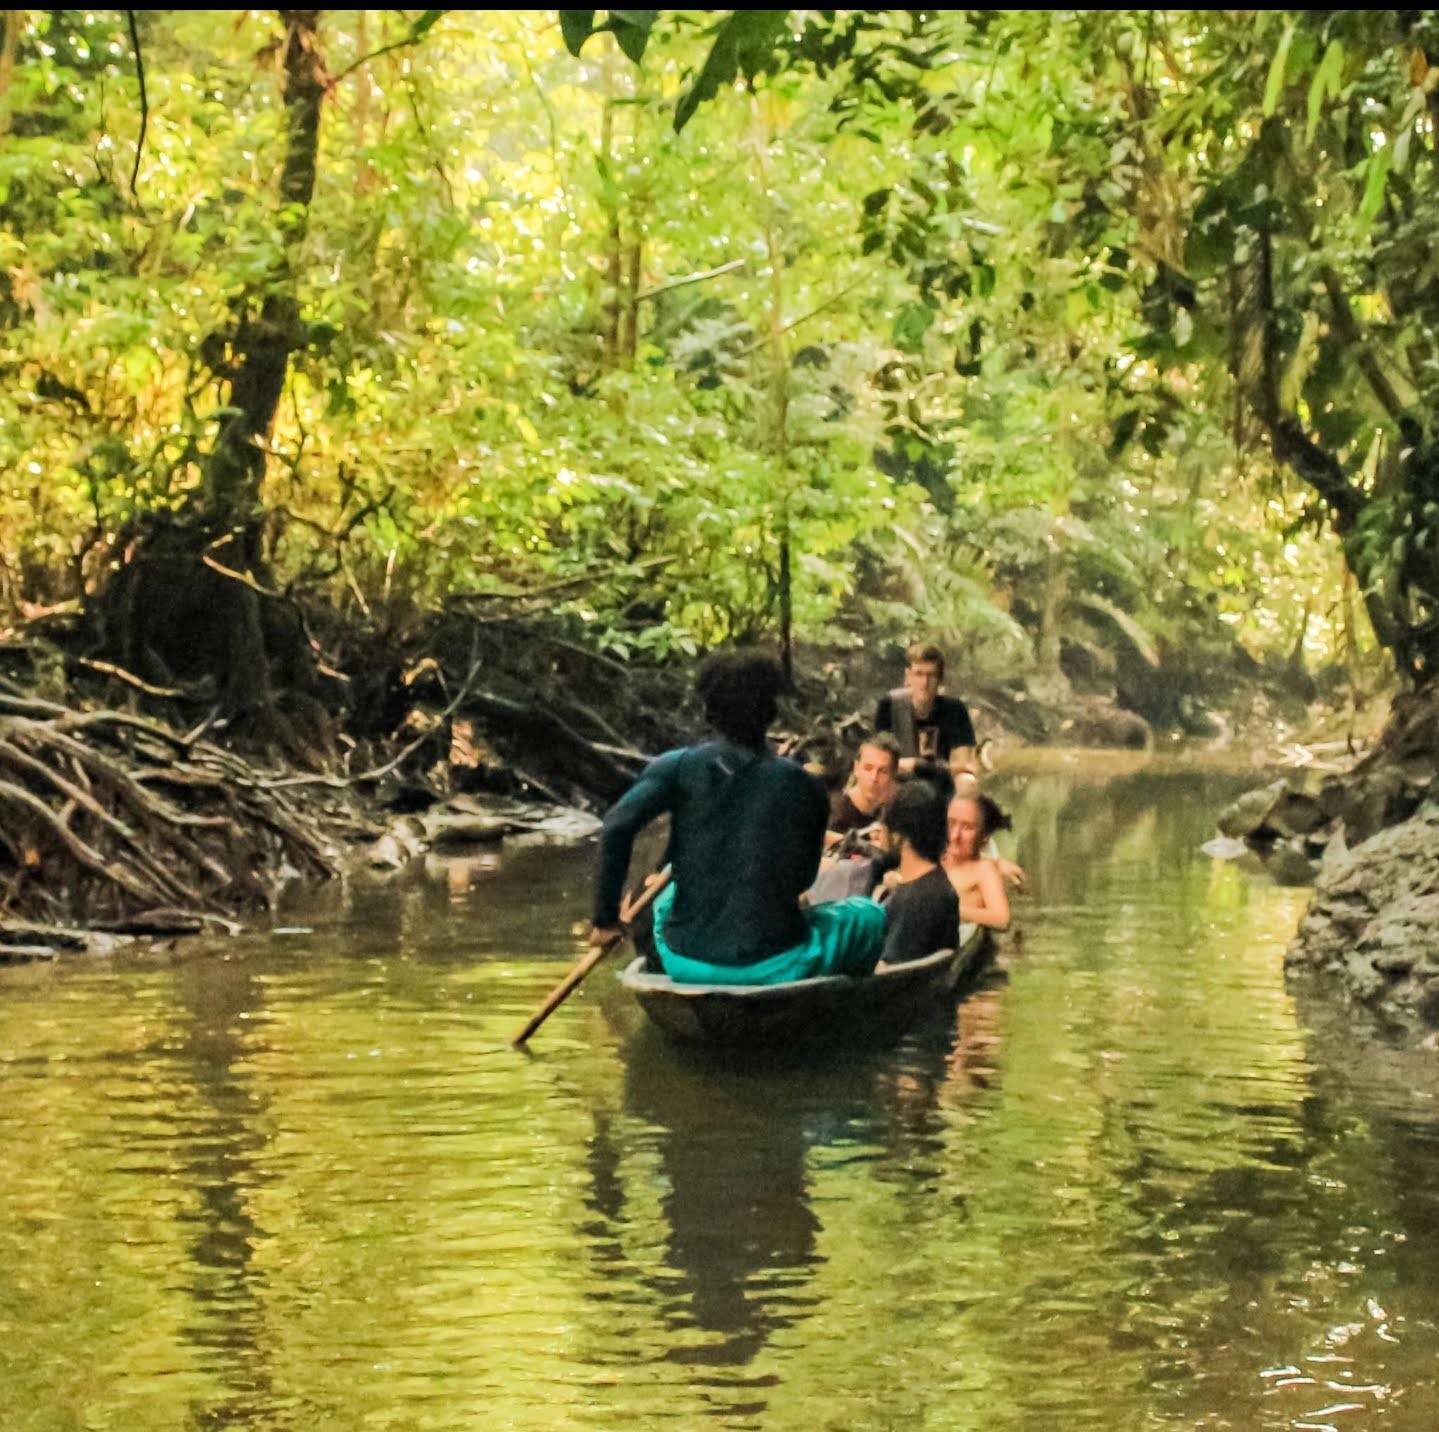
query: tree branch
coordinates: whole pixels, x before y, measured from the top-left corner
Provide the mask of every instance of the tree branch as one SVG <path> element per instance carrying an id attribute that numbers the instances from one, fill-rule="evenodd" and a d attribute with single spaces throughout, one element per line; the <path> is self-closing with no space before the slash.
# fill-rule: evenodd
<path id="1" fill-rule="evenodd" d="M 441 10 L 427 12 L 417 21 L 408 35 L 398 40 L 382 46 L 356 60 L 330 80 L 330 89 L 336 88 L 348 77 L 372 61 L 394 51 L 412 46 L 419 42 L 446 12 Z"/>
<path id="2" fill-rule="evenodd" d="M 133 9 L 127 9 L 126 13 L 135 56 L 141 108 L 141 123 L 130 183 L 132 198 L 137 198 L 137 181 L 148 125 L 149 110 L 143 54 L 138 32 L 136 13 Z"/>
<path id="3" fill-rule="evenodd" d="M 1363 494 L 1349 483 L 1337 459 L 1310 438 L 1297 418 L 1291 415 L 1281 415 L 1268 420 L 1272 449 L 1276 459 L 1291 466 L 1319 495 L 1333 513 L 1336 529 L 1342 538 L 1354 529 L 1364 504 Z"/>
<path id="4" fill-rule="evenodd" d="M 782 324 L 777 333 L 782 337 L 839 302 L 862 283 L 864 279 L 858 278 L 801 315 Z M 737 361 L 749 356 L 762 347 L 772 342 L 775 334 L 767 332 L 764 336 L 734 354 L 731 361 Z"/>
<path id="5" fill-rule="evenodd" d="M 691 274 L 645 290 L 637 294 L 635 298 L 636 303 L 650 300 L 676 289 L 713 278 L 743 267 L 748 261 L 742 257 L 711 269 Z"/>
<path id="6" fill-rule="evenodd" d="M 405 78 L 407 96 L 412 114 L 423 141 L 430 152 L 433 166 L 444 188 L 451 207 L 457 207 L 454 190 L 445 168 L 439 151 L 434 144 L 429 127 L 425 122 L 420 106 L 417 91 L 412 74 L 406 73 Z"/>
<path id="7" fill-rule="evenodd" d="M 152 884 L 142 881 L 119 861 L 111 861 L 73 833 L 44 801 L 29 791 L 7 780 L 0 780 L 0 801 L 28 811 L 52 831 L 76 861 L 90 871 L 119 885 L 133 896 L 147 903 L 164 896 Z"/>
<path id="8" fill-rule="evenodd" d="M 122 667 L 106 661 L 80 656 L 71 658 L 78 664 L 114 677 L 150 695 L 165 698 L 182 698 L 195 695 L 194 691 L 176 687 L 162 687 L 150 684 Z"/>
<path id="9" fill-rule="evenodd" d="M 1344 343 L 1355 350 L 1357 364 L 1384 410 L 1395 423 L 1402 426 L 1412 421 L 1409 409 L 1368 344 L 1355 318 L 1336 272 L 1326 264 L 1322 271 L 1322 279 L 1331 307 L 1334 329 Z"/>

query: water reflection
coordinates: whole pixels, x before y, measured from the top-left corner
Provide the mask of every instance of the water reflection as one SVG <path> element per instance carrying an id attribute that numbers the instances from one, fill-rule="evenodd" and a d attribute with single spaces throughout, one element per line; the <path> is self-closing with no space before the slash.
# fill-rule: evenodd
<path id="1" fill-rule="evenodd" d="M 1000 967 L 985 984 L 959 1005 L 956 1013 L 952 1043 L 946 1055 L 946 1102 L 952 1106 L 968 1096 L 997 1087 L 1000 1076 L 1002 1036 L 1000 1018 L 1002 1007 L 1001 985 L 1007 978 L 1009 964 L 1022 946 L 1012 934 L 1005 942 L 1005 950 L 999 955 Z"/>
<path id="2" fill-rule="evenodd" d="M 253 1216 L 252 1199 L 261 1174 L 265 1099 L 245 1075 L 244 1062 L 263 1049 L 264 1010 L 261 984 L 246 962 L 223 961 L 213 964 L 182 965 L 175 985 L 180 1063 L 197 1096 L 195 1113 L 178 1148 L 180 1166 L 198 1197 L 187 1286 L 192 1314 L 184 1329 L 187 1341 L 209 1353 L 207 1361 L 220 1389 L 206 1408 L 197 1411 L 197 1427 L 220 1429 L 272 1424 L 273 1398 L 264 1274 L 255 1267 L 255 1250 L 265 1235 Z"/>
<path id="3" fill-rule="evenodd" d="M 665 1357 L 682 1364 L 740 1367 L 751 1362 L 773 1333 L 800 1320 L 813 1299 L 804 1291 L 815 1257 L 818 1223 L 807 1196 L 806 1137 L 801 1108 L 776 1097 L 769 1071 L 750 1076 L 724 1069 L 717 1060 L 688 1056 L 647 1034 L 633 1041 L 626 1067 L 625 1110 L 649 1130 L 664 1188 L 660 1207 L 666 1230 L 666 1264 L 681 1276 L 667 1291 L 663 1317 L 675 1338 Z"/>
<path id="4" fill-rule="evenodd" d="M 574 956 L 592 852 L 510 851 L 413 877 L 297 896 L 285 938 L 0 973 L 0 1396 L 5 1432 L 70 1432 L 74 1427 L 514 1429 L 547 1432 L 654 1425 L 834 1432 L 1363 1427 L 1429 1432 L 1439 1414 L 1439 1059 L 1355 1039 L 1349 1019 L 1285 986 L 1281 956 L 1304 899 L 1200 853 L 1216 813 L 1248 777 L 1079 759 L 992 779 L 1017 821 L 1013 850 L 1031 873 L 1006 975 L 896 1045 L 786 1068 L 693 1057 L 665 1043 L 603 974 L 556 1014 L 528 1060 L 503 1043 Z"/>

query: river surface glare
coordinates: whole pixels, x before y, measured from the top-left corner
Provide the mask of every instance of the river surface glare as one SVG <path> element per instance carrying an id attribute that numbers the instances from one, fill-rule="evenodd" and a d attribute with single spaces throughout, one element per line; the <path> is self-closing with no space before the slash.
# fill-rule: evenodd
<path id="1" fill-rule="evenodd" d="M 1200 853 L 1220 808 L 1257 776 L 1070 753 L 990 781 L 1016 819 L 1007 847 L 1031 872 L 1000 977 L 899 1045 L 792 1067 L 738 1067 L 681 1053 L 648 1027 L 604 968 L 517 1054 L 506 1041 L 578 952 L 593 849 L 511 848 L 404 879 L 296 894 L 273 935 L 0 970 L 0 1422 L 3 1432 L 195 1429 L 318 1432 L 637 1428 L 874 1429 L 1404 1429 L 1439 1429 L 1439 1056 L 1359 1039 L 1326 1002 L 1287 991 L 1281 961 L 1307 896 Z"/>

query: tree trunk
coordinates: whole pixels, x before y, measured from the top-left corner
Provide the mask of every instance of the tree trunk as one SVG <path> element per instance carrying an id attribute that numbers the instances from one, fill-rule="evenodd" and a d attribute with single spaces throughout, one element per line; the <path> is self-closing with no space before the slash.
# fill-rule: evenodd
<path id="1" fill-rule="evenodd" d="M 286 151 L 279 187 L 280 227 L 285 246 L 256 317 L 246 316 L 239 326 L 233 345 L 235 356 L 229 407 L 233 410 L 223 426 L 206 469 L 203 493 L 205 502 L 219 517 L 235 524 L 247 522 L 258 512 L 265 465 L 262 441 L 270 434 L 287 375 L 290 357 L 301 341 L 300 309 L 295 282 L 293 251 L 304 238 L 316 177 L 321 105 L 327 80 L 317 45 L 318 11 L 281 10 L 286 29 L 283 57 Z"/>
<path id="2" fill-rule="evenodd" d="M 22 17 L 22 11 L 0 11 L 0 139 L 8 132 L 10 120 L 10 107 L 8 93 L 18 49 L 18 43 Z"/>
<path id="3" fill-rule="evenodd" d="M 197 697 L 218 698 L 234 729 L 301 759 L 319 760 L 329 744 L 328 718 L 316 698 L 318 678 L 312 649 L 293 604 L 274 592 L 263 553 L 261 492 L 265 471 L 265 446 L 281 400 L 292 355 L 302 344 L 301 308 L 297 291 L 298 247 L 303 241 L 316 180 L 321 105 L 328 81 L 317 46 L 317 11 L 283 10 L 283 89 L 285 152 L 279 183 L 279 227 L 283 244 L 256 311 L 246 311 L 231 336 L 229 409 L 194 499 L 181 513 L 154 513 L 130 558 L 99 595 L 99 618 L 105 647 L 125 669 L 161 687 L 181 685 Z"/>
<path id="4" fill-rule="evenodd" d="M 1061 619 L 1068 597 L 1068 572 L 1052 542 L 1046 547 L 1044 590 L 1036 646 L 1037 673 L 1050 686 L 1065 684 L 1060 662 L 1061 648 Z"/>
<path id="5" fill-rule="evenodd" d="M 606 281 L 608 290 L 603 309 L 603 361 L 607 371 L 618 366 L 621 334 L 621 291 L 623 279 L 623 240 L 614 145 L 614 103 L 610 70 L 607 63 L 603 70 L 605 91 L 601 117 L 599 160 L 601 183 L 601 205 L 606 214 Z"/>
<path id="6" fill-rule="evenodd" d="M 1416 630 L 1407 613 L 1408 600 L 1394 580 L 1386 580 L 1387 553 L 1377 552 L 1363 521 L 1372 501 L 1370 494 L 1350 480 L 1338 458 L 1311 438 L 1297 415 L 1282 411 L 1279 396 L 1279 345 L 1273 291 L 1273 256 L 1271 235 L 1262 231 L 1254 234 L 1254 250 L 1237 299 L 1235 320 L 1243 332 L 1235 365 L 1235 379 L 1266 432 L 1275 461 L 1288 466 L 1322 499 L 1348 565 L 1356 577 L 1375 636 L 1410 678 L 1419 683 L 1435 675 L 1435 662 L 1430 659 L 1428 677 L 1423 674 L 1424 661 L 1413 654 Z M 1329 292 L 1331 307 L 1338 316 L 1341 310 L 1333 291 Z M 1425 461 L 1423 453 L 1413 453 L 1410 464 Z"/>
<path id="7" fill-rule="evenodd" d="M 642 270 L 643 240 L 638 217 L 632 216 L 634 234 L 626 248 L 623 283 L 619 301 L 620 317 L 619 350 L 620 361 L 626 366 L 632 367 L 637 356 L 638 326 L 638 299 Z"/>

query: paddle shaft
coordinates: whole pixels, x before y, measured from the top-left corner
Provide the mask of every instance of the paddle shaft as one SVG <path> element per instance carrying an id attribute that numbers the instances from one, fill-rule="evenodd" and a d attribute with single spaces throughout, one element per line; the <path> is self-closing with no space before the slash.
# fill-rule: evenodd
<path id="1" fill-rule="evenodd" d="M 556 1009 L 573 991 L 602 959 L 625 940 L 629 930 L 622 930 L 619 935 L 605 943 L 592 948 L 576 963 L 511 1041 L 513 1047 L 522 1047 Z M 630 920 L 650 905 L 670 882 L 672 873 L 666 869 L 660 877 L 645 889 L 629 910 Z"/>

